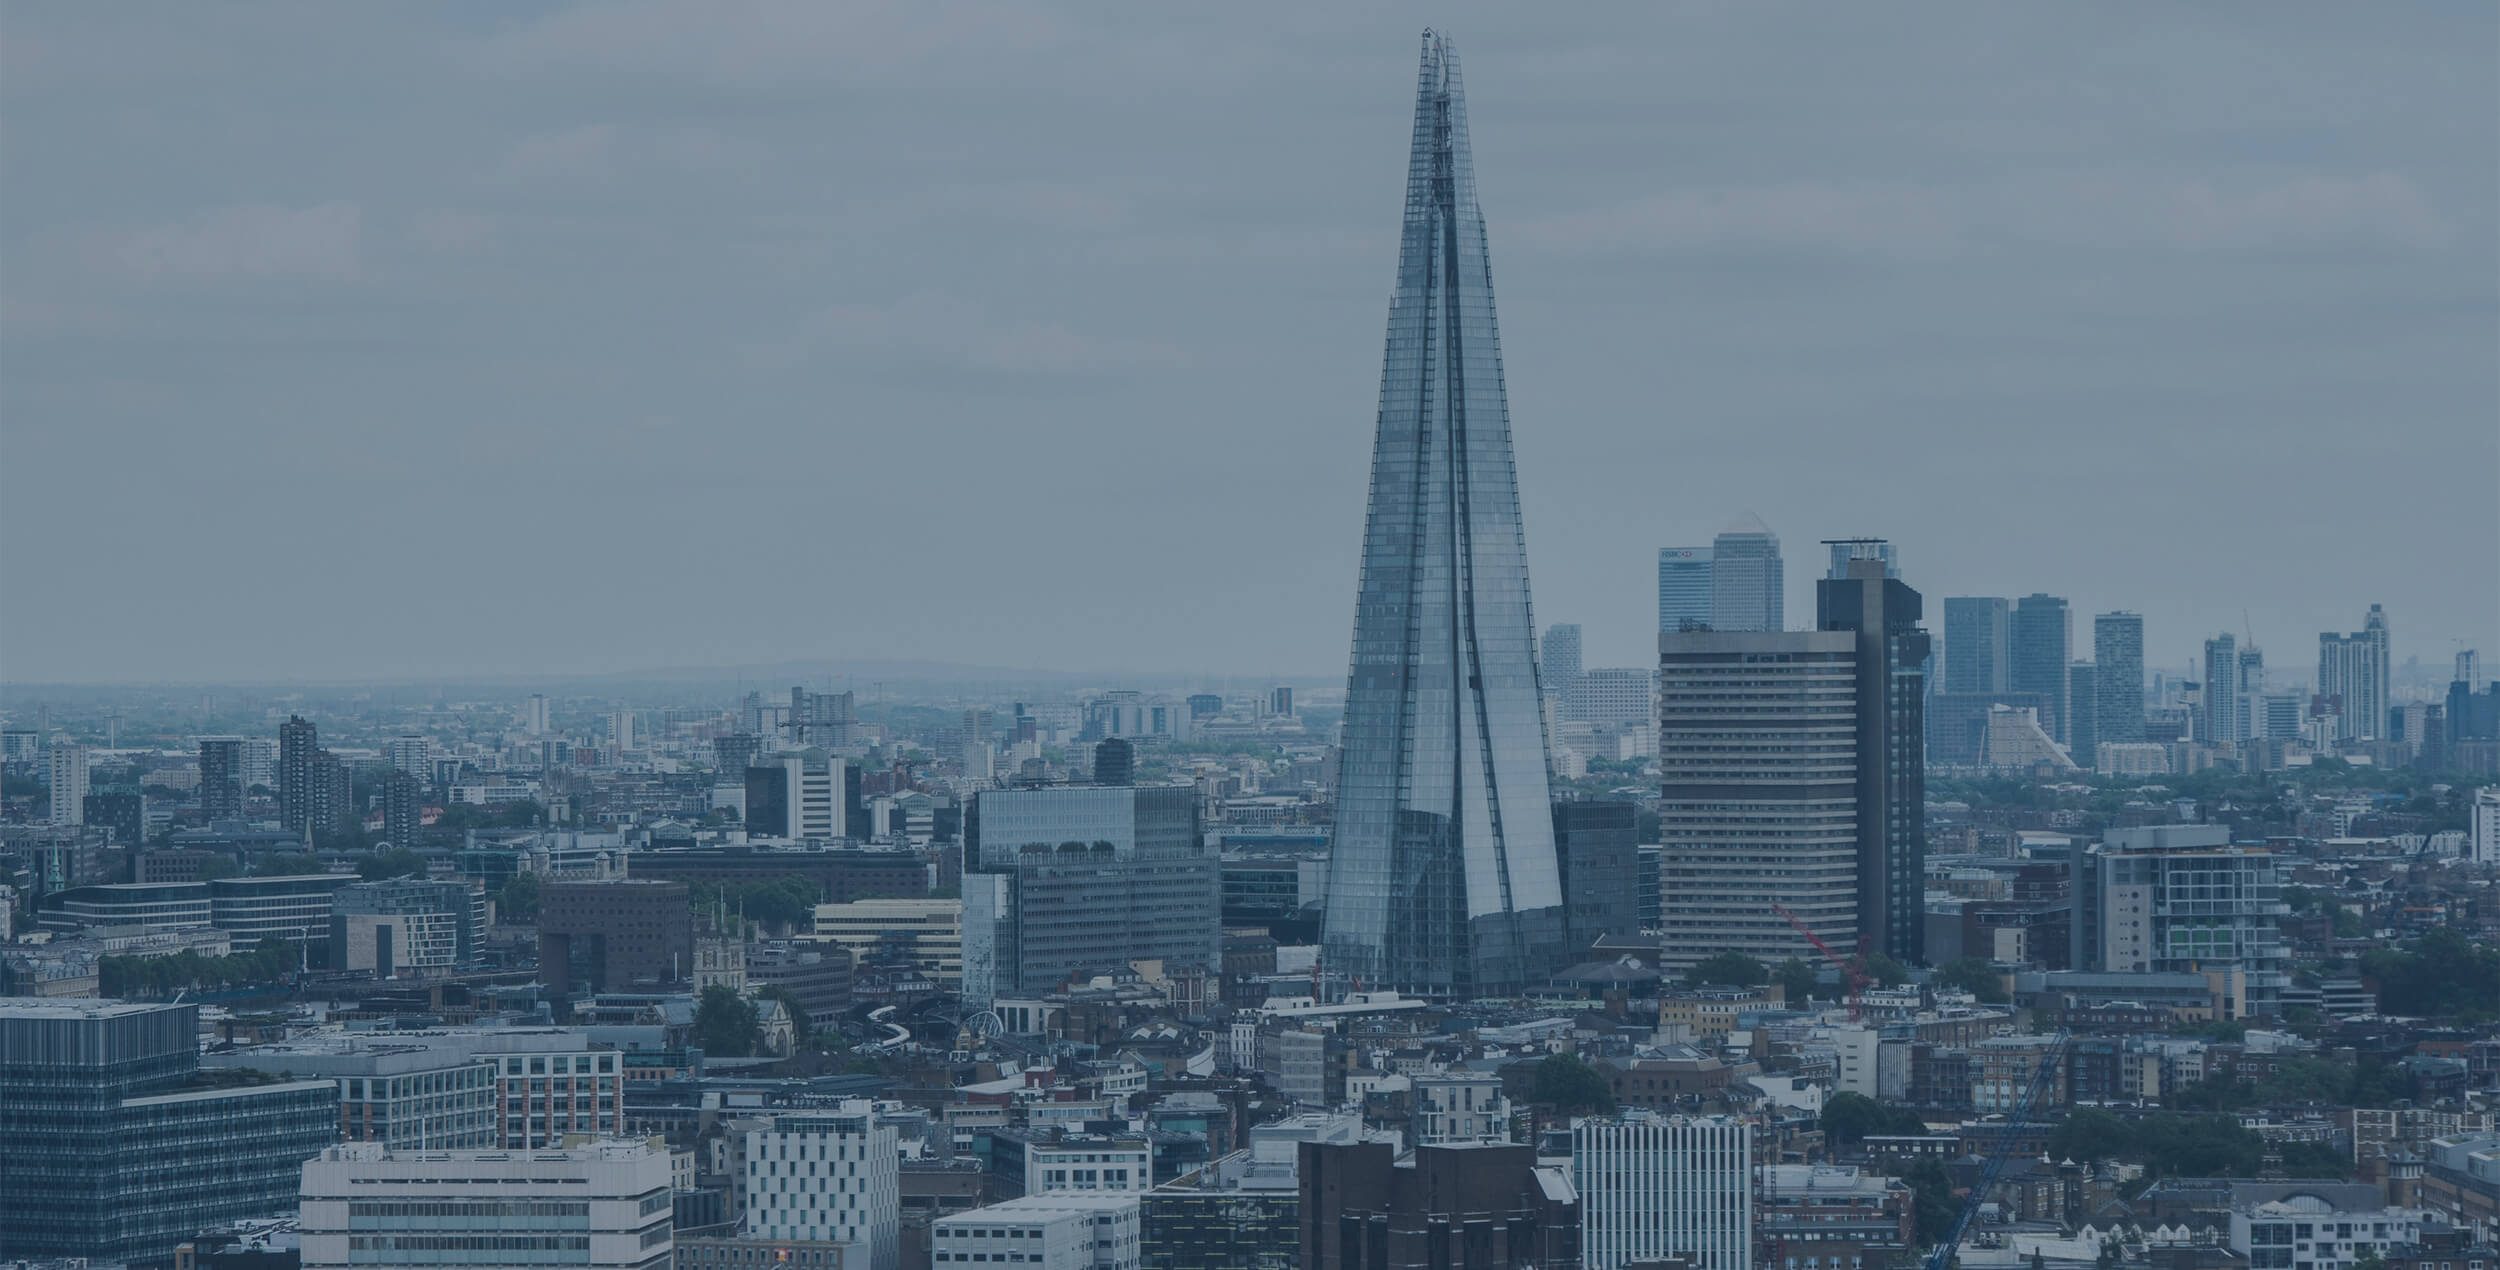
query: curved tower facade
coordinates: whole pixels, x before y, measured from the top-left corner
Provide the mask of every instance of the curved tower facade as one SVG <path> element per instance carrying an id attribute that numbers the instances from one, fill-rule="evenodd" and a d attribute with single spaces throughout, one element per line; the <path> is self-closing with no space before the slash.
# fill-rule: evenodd
<path id="1" fill-rule="evenodd" d="M 1323 941 L 1325 969 L 1375 985 L 1441 996 L 1496 995 L 1541 981 L 1565 953 L 1562 891 L 1553 834 L 1528 578 L 1483 219 L 1477 204 L 1457 58 L 1440 34 L 1425 32 L 1397 277 L 1389 317 L 1353 643 Z"/>

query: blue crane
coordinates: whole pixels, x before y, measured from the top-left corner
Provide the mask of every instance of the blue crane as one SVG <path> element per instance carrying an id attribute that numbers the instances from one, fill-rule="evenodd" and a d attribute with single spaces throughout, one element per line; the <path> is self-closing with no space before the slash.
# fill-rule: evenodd
<path id="1" fill-rule="evenodd" d="M 2006 1130 L 1989 1149 L 1983 1172 L 1946 1235 L 1924 1264 L 1925 1270 L 1950 1270 L 1967 1230 L 1999 1178 L 2008 1159 L 2015 1131 L 2026 1123 L 2042 1091 L 2047 1087 L 2065 1052 L 2071 1033 L 2063 1028 L 2056 1033 L 2006 1122 Z"/>

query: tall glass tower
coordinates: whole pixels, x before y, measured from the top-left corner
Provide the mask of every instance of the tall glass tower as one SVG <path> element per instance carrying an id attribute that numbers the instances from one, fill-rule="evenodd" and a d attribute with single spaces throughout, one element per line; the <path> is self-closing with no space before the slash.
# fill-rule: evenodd
<path id="1" fill-rule="evenodd" d="M 1344 726 L 1336 827 L 1323 932 L 1324 968 L 1371 985 L 1442 996 L 1495 995 L 1541 980 L 1564 954 L 1563 901 L 1554 841 L 1526 562 L 1483 221 L 1476 197 L 1458 62 L 1443 36 L 1425 32 L 1396 286 L 1390 309 Z"/>

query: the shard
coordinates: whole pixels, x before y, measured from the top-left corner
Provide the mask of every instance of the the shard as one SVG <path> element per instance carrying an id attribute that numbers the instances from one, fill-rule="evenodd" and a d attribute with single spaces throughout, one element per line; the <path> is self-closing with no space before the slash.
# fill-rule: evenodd
<path id="1" fill-rule="evenodd" d="M 1553 832 L 1526 560 L 1483 219 L 1478 209 L 1457 57 L 1441 35 L 1425 32 L 1396 286 L 1391 300 L 1353 644 L 1323 938 L 1324 969 L 1346 981 L 1441 996 L 1502 995 L 1542 981 L 1564 953 L 1564 906 Z"/>

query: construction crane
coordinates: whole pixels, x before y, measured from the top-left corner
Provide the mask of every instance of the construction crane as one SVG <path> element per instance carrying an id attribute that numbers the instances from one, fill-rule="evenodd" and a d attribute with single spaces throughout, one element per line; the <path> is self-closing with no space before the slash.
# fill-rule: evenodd
<path id="1" fill-rule="evenodd" d="M 2063 1028 L 2053 1035 L 2050 1045 L 2005 1123 L 2005 1128 L 1988 1151 L 1983 1171 L 1946 1235 L 1924 1264 L 1924 1270 L 1950 1270 L 1965 1234 L 1999 1178 L 2011 1154 L 2010 1149 L 2016 1132 L 2029 1120 L 2030 1114 L 2062 1059 L 2071 1034 Z"/>
<path id="2" fill-rule="evenodd" d="M 1846 989 L 1846 1003 L 1851 1021 L 1859 1020 L 1861 1008 L 1860 998 L 1864 988 L 1873 981 L 1864 968 L 1863 952 L 1855 961 L 1842 959 L 1805 923 L 1786 906 L 1774 905 L 1773 910 L 1807 941 L 1812 948 L 1839 972 Z"/>

